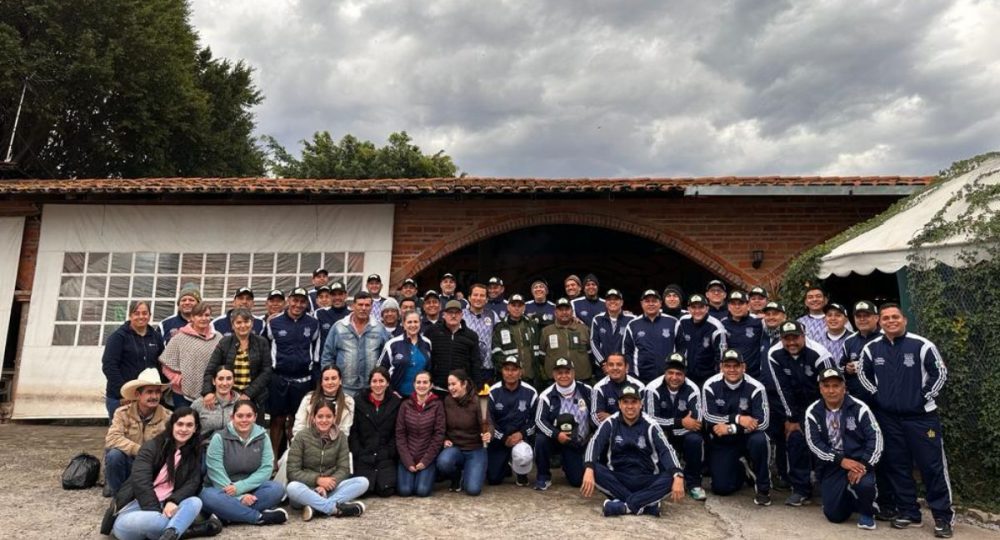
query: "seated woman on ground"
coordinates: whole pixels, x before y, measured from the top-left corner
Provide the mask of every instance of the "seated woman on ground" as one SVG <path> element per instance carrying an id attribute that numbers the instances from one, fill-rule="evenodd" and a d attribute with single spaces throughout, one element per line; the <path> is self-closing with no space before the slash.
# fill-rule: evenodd
<path id="1" fill-rule="evenodd" d="M 396 423 L 396 445 L 399 457 L 399 463 L 397 467 L 397 493 L 404 497 L 412 495 L 423 497 L 429 496 L 432 492 L 436 473 L 435 460 L 442 447 L 445 434 L 445 412 L 441 401 L 431 390 L 431 377 L 429 372 L 423 371 L 414 378 L 414 393 L 401 404 Z"/>
<path id="2" fill-rule="evenodd" d="M 221 524 L 215 519 L 200 525 L 198 532 L 190 528 L 202 509 L 202 502 L 197 495 L 201 486 L 200 455 L 198 448 L 200 425 L 198 414 L 190 408 L 183 407 L 176 410 L 170 417 L 165 431 L 143 444 L 134 462 L 131 477 L 117 493 L 104 523 L 102 533 L 112 532 L 119 540 L 154 538 L 174 540 L 188 532 L 203 535 L 221 531 Z"/>
<path id="3" fill-rule="evenodd" d="M 211 409 L 205 404 L 209 401 L 208 396 L 199 397 L 190 407 L 199 413 L 203 432 L 207 442 L 216 432 L 224 429 L 232 416 L 233 409 L 238 400 L 247 399 L 233 388 L 234 374 L 232 370 L 223 365 L 218 367 L 213 375 L 213 391 L 210 395 L 212 405 Z"/>
<path id="4" fill-rule="evenodd" d="M 283 487 L 270 479 L 273 468 L 273 450 L 266 430 L 255 423 L 257 415 L 256 405 L 251 400 L 240 400 L 234 406 L 232 418 L 224 430 L 214 434 L 209 445 L 206 458 L 208 472 L 205 486 L 200 493 L 206 511 L 216 514 L 224 523 L 244 523 L 260 525 L 282 524 L 287 520 L 287 512 L 277 507 L 284 495 Z"/>
<path id="5" fill-rule="evenodd" d="M 351 502 L 366 492 L 369 484 L 365 477 L 351 477 L 349 449 L 346 434 L 341 433 L 335 422 L 333 406 L 323 400 L 319 400 L 310 408 L 311 427 L 300 432 L 292 441 L 288 456 L 287 465 L 289 483 L 287 487 L 288 496 L 293 505 L 303 507 L 303 521 L 312 519 L 314 511 L 338 517 L 349 517 L 360 516 L 365 508 L 361 502 Z"/>

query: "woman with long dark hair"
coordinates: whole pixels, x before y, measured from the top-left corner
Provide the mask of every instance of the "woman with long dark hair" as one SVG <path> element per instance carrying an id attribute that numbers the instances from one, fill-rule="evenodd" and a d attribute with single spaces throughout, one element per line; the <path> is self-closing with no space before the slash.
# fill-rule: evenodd
<path id="1" fill-rule="evenodd" d="M 102 528 L 103 533 L 113 532 L 114 536 L 121 540 L 156 538 L 163 540 L 177 539 L 188 531 L 202 509 L 202 502 L 198 495 L 201 484 L 199 441 L 200 421 L 198 413 L 185 406 L 173 411 L 165 431 L 143 444 L 134 462 L 129 480 L 117 493 Z M 215 520 L 203 525 L 200 534 L 218 533 L 222 524 Z"/>
<path id="2" fill-rule="evenodd" d="M 324 367 L 321 372 L 315 389 L 307 394 L 302 400 L 296 413 L 292 431 L 293 437 L 310 425 L 310 416 L 309 412 L 318 402 L 323 401 L 329 402 L 335 411 L 336 422 L 339 429 L 345 436 L 349 434 L 353 420 L 355 400 L 343 390 L 341 368 L 332 364 Z"/>
<path id="3" fill-rule="evenodd" d="M 468 496 L 480 495 L 484 483 L 487 463 L 487 454 L 486 445 L 491 441 L 492 429 L 483 429 L 475 384 L 464 370 L 453 370 L 448 377 L 448 394 L 444 401 L 446 421 L 446 432 L 442 450 L 437 457 L 437 467 L 442 474 L 451 479 L 451 491 L 464 490 Z"/>
<path id="4" fill-rule="evenodd" d="M 150 303 L 140 299 L 131 303 L 129 307 L 128 320 L 113 333 L 107 340 L 102 358 L 102 370 L 107 380 L 105 396 L 109 419 L 113 418 L 115 410 L 120 406 L 121 396 L 121 388 L 126 382 L 136 379 L 141 372 L 148 368 L 159 368 L 158 359 L 164 349 L 164 341 L 158 329 L 150 324 Z"/>
<path id="5" fill-rule="evenodd" d="M 431 390 L 432 385 L 430 373 L 424 371 L 417 374 L 414 380 L 414 393 L 401 404 L 396 423 L 396 443 L 399 456 L 399 463 L 397 467 L 397 493 L 401 496 L 415 495 L 421 497 L 431 496 L 436 474 L 435 459 L 440 451 L 445 434 L 445 413 L 441 401 Z"/>
<path id="6" fill-rule="evenodd" d="M 398 456 L 395 435 L 395 430 L 401 399 L 389 386 L 390 374 L 384 367 L 375 367 L 369 375 L 368 387 L 359 393 L 355 402 L 354 419 L 348 441 L 353 459 L 354 474 L 368 479 L 370 492 L 385 498 L 395 494 Z"/>

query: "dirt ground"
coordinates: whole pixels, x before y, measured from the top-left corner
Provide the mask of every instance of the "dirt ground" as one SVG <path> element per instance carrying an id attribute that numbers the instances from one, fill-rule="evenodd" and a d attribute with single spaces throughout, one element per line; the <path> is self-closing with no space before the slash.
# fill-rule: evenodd
<path id="1" fill-rule="evenodd" d="M 367 500 L 368 510 L 361 519 L 317 519 L 305 524 L 294 511 L 286 525 L 263 528 L 244 526 L 227 528 L 218 538 L 248 538 L 327 537 L 342 534 L 357 538 L 377 537 L 407 539 L 487 536 L 503 538 L 550 536 L 592 538 L 631 535 L 636 538 L 703 538 L 707 539 L 842 538 L 855 535 L 859 538 L 933 539 L 931 516 L 925 515 L 924 528 L 896 531 L 881 522 L 877 531 L 859 531 L 853 522 L 837 525 L 826 522 L 817 503 L 800 509 L 779 505 L 784 494 L 775 491 L 776 505 L 766 508 L 753 506 L 750 491 L 724 498 L 710 496 L 706 504 L 687 500 L 680 504 L 665 504 L 662 518 L 635 516 L 606 519 L 601 516 L 600 498 L 584 499 L 557 474 L 554 487 L 545 493 L 508 485 L 486 488 L 479 498 L 448 492 L 441 483 L 433 496 L 425 499 L 397 498 Z M 100 519 L 108 500 L 101 497 L 99 487 L 82 492 L 61 490 L 60 474 L 71 457 L 83 450 L 102 457 L 104 427 L 0 424 L 0 538 L 101 538 L 98 532 Z M 956 538 L 1000 538 L 1000 533 L 961 522 L 956 527 Z"/>

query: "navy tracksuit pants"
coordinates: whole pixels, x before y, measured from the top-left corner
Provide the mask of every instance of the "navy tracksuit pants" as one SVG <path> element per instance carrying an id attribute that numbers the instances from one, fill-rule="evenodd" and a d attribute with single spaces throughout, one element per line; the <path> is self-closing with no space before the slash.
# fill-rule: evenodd
<path id="1" fill-rule="evenodd" d="M 535 436 L 534 451 L 535 462 L 537 473 L 537 479 L 544 480 L 551 480 L 551 455 L 558 452 L 561 456 L 561 465 L 569 484 L 574 487 L 581 487 L 584 470 L 584 456 L 586 448 L 570 444 L 561 444 L 554 439 L 539 433 Z"/>
<path id="2" fill-rule="evenodd" d="M 882 411 L 877 416 L 884 438 L 884 454 L 881 460 L 895 495 L 896 506 L 901 517 L 921 521 L 916 485 L 912 472 L 914 464 L 920 471 L 926 490 L 926 500 L 935 520 L 943 520 L 951 524 L 954 519 L 950 484 L 948 478 L 947 464 L 944 452 L 942 427 L 938 415 L 934 412 L 916 416 L 901 416 Z"/>
<path id="3" fill-rule="evenodd" d="M 789 483 L 791 483 L 787 455 L 786 440 L 784 434 L 784 414 L 780 407 L 771 407 L 770 412 L 769 423 L 767 431 L 772 446 L 774 463 L 776 472 L 779 477 Z M 778 395 L 770 390 L 767 395 L 770 404 L 775 404 L 780 403 Z"/>
<path id="4" fill-rule="evenodd" d="M 631 512 L 635 513 L 647 505 L 658 502 L 666 496 L 671 490 L 673 479 L 669 473 L 636 475 L 623 471 L 613 471 L 606 466 L 599 463 L 594 464 L 595 481 L 597 488 L 611 498 L 625 502 Z"/>
<path id="5" fill-rule="evenodd" d="M 868 471 L 856 485 L 850 485 L 848 479 L 846 470 L 836 465 L 826 465 L 819 471 L 823 513 L 829 521 L 835 523 L 840 523 L 849 519 L 854 512 L 874 516 L 874 502 L 876 495 L 876 479 L 873 471 Z"/>
<path id="6" fill-rule="evenodd" d="M 683 458 L 684 464 L 683 470 L 685 479 L 685 485 L 686 489 L 690 489 L 694 487 L 701 487 L 702 481 L 702 471 L 704 460 L 704 440 L 700 432 L 689 432 L 682 435 L 669 435 L 668 440 L 677 453 Z"/>
<path id="7" fill-rule="evenodd" d="M 788 470 L 788 477 L 794 492 L 807 497 L 812 496 L 811 469 L 811 461 L 812 455 L 807 445 L 806 438 L 801 428 L 793 432 L 786 439 L 785 435 L 780 436 L 785 440 Z M 804 424 L 799 424 L 804 428 Z"/>
<path id="8" fill-rule="evenodd" d="M 711 476 L 711 491 L 718 495 L 728 495 L 736 492 L 744 485 L 748 472 L 740 458 L 749 457 L 751 474 L 755 477 L 755 491 L 761 493 L 769 493 L 771 486 L 769 472 L 769 442 L 765 433 L 761 431 L 721 437 L 712 436 L 709 457 Z"/>

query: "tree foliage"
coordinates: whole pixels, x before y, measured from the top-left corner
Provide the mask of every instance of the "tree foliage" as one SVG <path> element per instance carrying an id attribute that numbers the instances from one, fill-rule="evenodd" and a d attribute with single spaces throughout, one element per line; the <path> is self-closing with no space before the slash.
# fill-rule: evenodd
<path id="1" fill-rule="evenodd" d="M 254 124 L 251 108 L 263 99 L 251 80 L 252 70 L 246 64 L 213 58 L 209 48 L 199 49 L 197 36 L 190 24 L 187 0 L 7 0 L 0 3 L 0 136 L 5 153 L 23 85 L 27 90 L 14 145 L 14 158 L 22 175 L 30 177 L 110 177 L 262 175 L 264 155 L 252 135 Z"/>
<path id="2" fill-rule="evenodd" d="M 272 173 L 279 177 L 294 178 L 329 178 L 352 179 L 389 178 L 430 178 L 455 176 L 457 169 L 451 158 L 443 150 L 431 155 L 423 154 L 418 146 L 411 144 L 412 140 L 405 131 L 391 134 L 388 139 L 388 144 L 380 148 L 370 141 L 362 141 L 349 134 L 344 136 L 339 142 L 335 142 L 328 131 L 316 132 L 311 141 L 302 140 L 303 148 L 300 159 L 292 155 L 272 137 L 264 137 L 270 155 L 268 163 Z"/>

